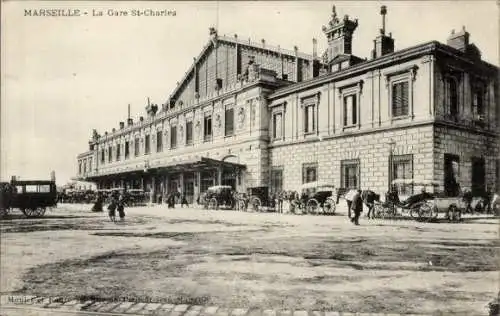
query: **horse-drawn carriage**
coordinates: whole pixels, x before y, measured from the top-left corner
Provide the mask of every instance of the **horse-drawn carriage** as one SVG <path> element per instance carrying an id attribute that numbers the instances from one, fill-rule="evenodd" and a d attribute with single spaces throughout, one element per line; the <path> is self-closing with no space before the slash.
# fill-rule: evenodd
<path id="1" fill-rule="evenodd" d="M 268 187 L 252 187 L 247 189 L 247 195 L 249 196 L 248 201 L 248 206 L 250 206 L 251 210 L 256 212 L 261 211 L 274 211 L 275 207 L 275 203 L 274 198 L 270 196 Z"/>
<path id="2" fill-rule="evenodd" d="M 6 215 L 9 210 L 15 208 L 20 209 L 26 217 L 42 217 L 45 213 L 46 209 L 57 206 L 58 195 L 55 181 L 32 180 L 24 181 L 12 180 L 10 184 L 2 183 L 2 198 L 0 202 L 0 208 L 2 216 Z"/>
<path id="3" fill-rule="evenodd" d="M 322 182 L 310 182 L 301 186 L 300 190 L 302 194 L 300 198 L 292 200 L 291 205 L 291 212 L 299 214 L 315 214 L 334 215 L 336 208 L 336 204 L 334 194 L 335 186 L 331 184 Z"/>
<path id="4" fill-rule="evenodd" d="M 212 209 L 217 210 L 223 208 L 229 209 L 233 209 L 235 205 L 235 201 L 233 193 L 233 190 L 231 186 L 222 185 L 213 186 L 208 188 L 204 195 L 202 202 L 205 209 Z"/>
<path id="5" fill-rule="evenodd" d="M 393 190 L 387 193 L 385 202 L 374 201 L 374 217 L 379 218 L 393 218 L 408 215 L 413 218 L 418 218 L 427 217 L 428 213 L 421 211 L 421 206 L 425 204 L 425 202 L 434 198 L 434 194 L 426 191 L 426 188 L 430 186 L 435 187 L 438 183 L 431 181 L 415 181 L 411 179 L 397 179 L 392 182 Z M 422 189 L 420 193 L 411 195 L 401 201 L 396 187 L 402 186 L 421 187 Z"/>

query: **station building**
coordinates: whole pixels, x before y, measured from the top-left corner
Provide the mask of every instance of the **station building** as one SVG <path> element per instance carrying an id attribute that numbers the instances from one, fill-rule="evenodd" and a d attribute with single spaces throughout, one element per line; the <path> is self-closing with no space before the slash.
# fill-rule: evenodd
<path id="1" fill-rule="evenodd" d="M 327 182 L 343 188 L 362 188 L 384 193 L 394 179 L 438 182 L 439 190 L 450 191 L 458 183 L 461 188 L 475 191 L 500 189 L 498 67 L 482 60 L 479 48 L 470 42 L 470 34 L 464 29 L 450 34 L 446 44 L 434 41 L 395 51 L 395 39 L 385 31 L 386 7 L 381 7 L 382 28 L 376 32 L 370 58 L 362 58 L 352 53 L 352 43 L 359 21 L 348 16 L 338 17 L 334 6 L 331 19 L 323 29 L 328 45 L 327 50 L 319 57 L 314 38 L 312 55 L 268 45 L 265 41 L 254 43 L 234 37 L 221 36 L 211 27 L 209 41 L 165 103 L 159 106 L 148 101 L 145 117 L 120 123 L 110 132 L 99 133 L 94 130 L 87 151 L 78 155 L 78 179 L 96 182 L 99 188 L 123 187 L 144 189 L 158 196 L 174 190 L 184 192 L 191 201 L 209 187 L 218 184 L 231 185 L 237 190 L 243 192 L 252 187 L 268 186 L 271 191 L 296 190 L 304 183 L 315 181 Z M 398 188 L 402 194 L 411 194 L 415 187 L 404 185 Z"/>

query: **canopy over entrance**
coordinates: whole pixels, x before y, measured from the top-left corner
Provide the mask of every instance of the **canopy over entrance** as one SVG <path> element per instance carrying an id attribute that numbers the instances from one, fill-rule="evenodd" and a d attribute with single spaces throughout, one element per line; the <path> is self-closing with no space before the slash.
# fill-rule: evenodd
<path id="1" fill-rule="evenodd" d="M 181 160 L 174 160 L 167 163 L 163 163 L 158 166 L 150 166 L 150 169 L 158 169 L 167 171 L 178 172 L 187 171 L 202 170 L 218 168 L 219 167 L 231 169 L 245 169 L 246 165 L 241 164 L 233 162 L 226 161 L 213 159 L 205 157 L 198 157 L 193 159 Z"/>

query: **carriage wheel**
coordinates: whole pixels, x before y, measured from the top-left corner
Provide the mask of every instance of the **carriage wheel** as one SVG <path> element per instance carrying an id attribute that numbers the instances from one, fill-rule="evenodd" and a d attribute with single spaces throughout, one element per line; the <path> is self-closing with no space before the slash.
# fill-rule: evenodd
<path id="1" fill-rule="evenodd" d="M 35 216 L 39 217 L 43 217 L 46 211 L 46 208 L 43 208 L 41 207 L 37 209 L 36 212 L 37 215 Z"/>
<path id="2" fill-rule="evenodd" d="M 448 219 L 452 222 L 456 222 L 460 221 L 461 217 L 461 213 L 457 206 L 455 205 L 450 205 L 448 209 Z"/>
<path id="3" fill-rule="evenodd" d="M 312 198 L 314 199 L 309 199 L 306 203 L 306 213 L 311 214 L 318 214 L 319 212 L 319 203 L 316 199 Z"/>
<path id="4" fill-rule="evenodd" d="M 419 217 L 419 213 L 420 209 L 421 208 L 423 204 L 419 204 L 412 206 L 409 213 L 410 217 L 414 219 Z"/>
<path id="5" fill-rule="evenodd" d="M 4 208 L 3 208 L 1 209 L 0 210 L 0 218 L 2 218 L 8 215 L 8 209 Z"/>
<path id="6" fill-rule="evenodd" d="M 35 209 L 22 209 L 22 211 L 26 217 L 30 218 L 37 217 L 37 210 Z"/>
<path id="7" fill-rule="evenodd" d="M 251 204 L 252 208 L 253 211 L 258 212 L 260 209 L 262 205 L 262 204 L 261 200 L 257 197 L 253 197 L 251 200 Z"/>
<path id="8" fill-rule="evenodd" d="M 376 218 L 382 218 L 383 212 L 383 206 L 381 204 L 377 203 L 375 205 L 374 203 L 373 213 L 373 217 Z"/>
<path id="9" fill-rule="evenodd" d="M 327 199 L 323 205 L 323 212 L 328 215 L 335 215 L 336 205 L 333 200 L 329 199 Z"/>
<path id="10" fill-rule="evenodd" d="M 212 209 L 217 210 L 218 206 L 218 202 L 217 202 L 216 198 L 211 198 L 208 203 L 208 209 Z"/>

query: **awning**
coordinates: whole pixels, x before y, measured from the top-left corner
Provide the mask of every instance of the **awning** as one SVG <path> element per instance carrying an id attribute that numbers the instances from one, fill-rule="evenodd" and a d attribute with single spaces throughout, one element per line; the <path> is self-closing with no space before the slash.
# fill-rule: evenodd
<path id="1" fill-rule="evenodd" d="M 236 163 L 227 161 L 213 159 L 205 157 L 198 157 L 196 158 L 180 160 L 173 160 L 166 162 L 160 161 L 149 166 L 149 170 L 150 169 L 162 170 L 175 172 L 179 171 L 191 171 L 203 169 L 211 169 L 219 167 L 231 169 L 245 169 L 246 165 Z"/>
<path id="2" fill-rule="evenodd" d="M 99 173 L 88 177 L 87 179 L 97 179 L 103 177 L 111 177 L 129 174 L 134 174 L 139 175 L 145 172 L 155 172 L 162 171 L 171 173 L 193 171 L 201 171 L 221 167 L 225 169 L 239 170 L 246 169 L 246 165 L 232 162 L 203 157 L 195 157 L 187 159 L 177 159 L 175 158 L 154 160 L 145 168 L 143 163 L 141 167 L 136 167 L 128 169 L 127 167 L 121 168 L 116 172 Z"/>

